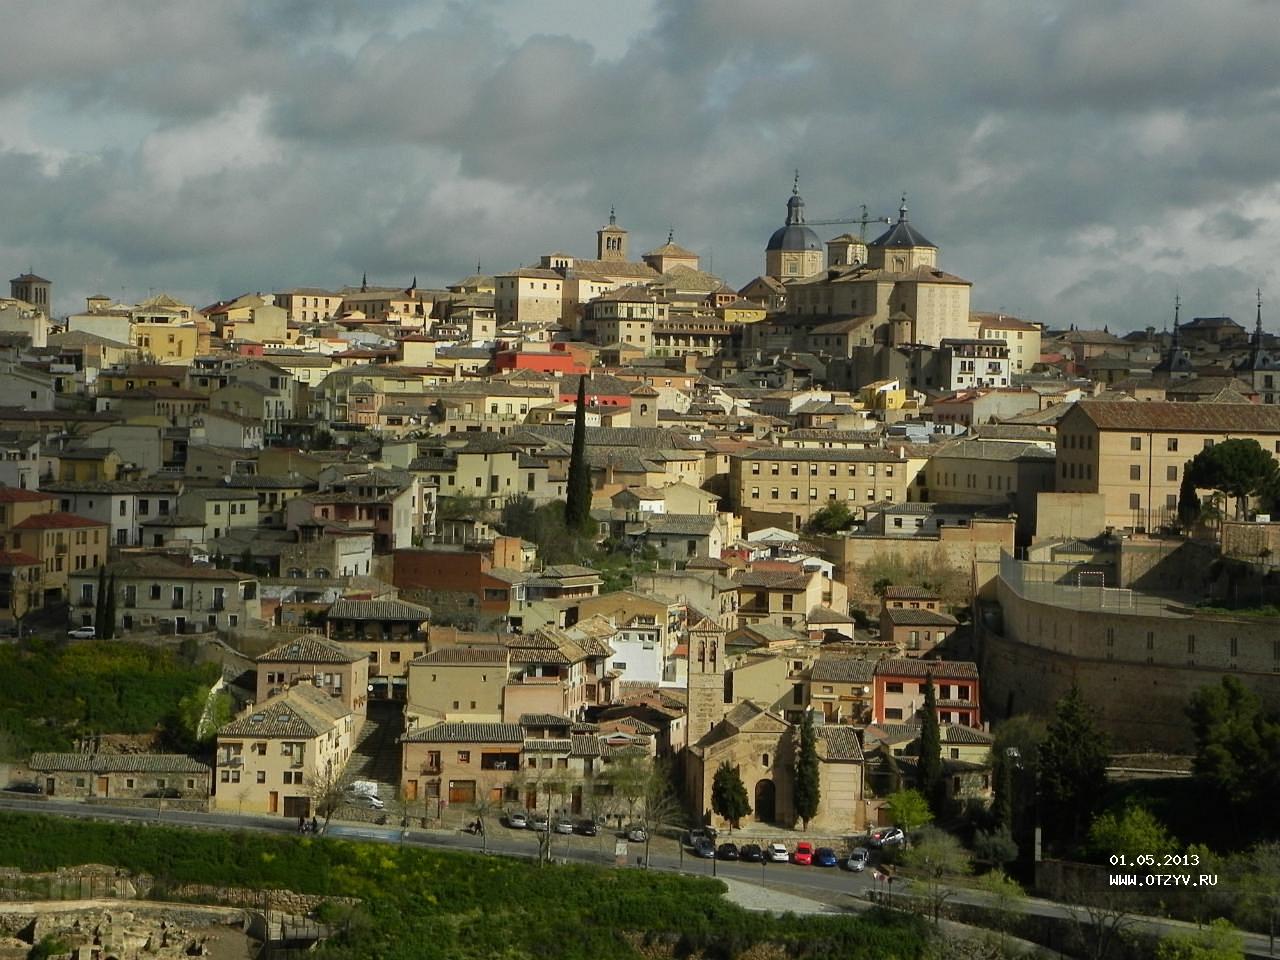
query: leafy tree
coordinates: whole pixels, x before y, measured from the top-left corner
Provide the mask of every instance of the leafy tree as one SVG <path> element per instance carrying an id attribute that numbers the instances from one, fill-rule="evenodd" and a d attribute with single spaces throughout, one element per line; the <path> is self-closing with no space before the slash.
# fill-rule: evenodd
<path id="1" fill-rule="evenodd" d="M 946 806 L 945 785 L 942 770 L 940 730 L 938 720 L 936 694 L 931 673 L 927 673 L 922 712 L 922 727 L 918 765 L 919 787 L 929 801 L 935 817 L 943 815 Z"/>
<path id="2" fill-rule="evenodd" d="M 1040 819 L 1054 848 L 1062 852 L 1080 842 L 1103 796 L 1108 755 L 1107 739 L 1097 727 L 1092 712 L 1077 687 L 1073 686 L 1070 692 L 1057 703 L 1054 717 L 1048 725 L 1046 737 L 1039 749 L 1040 797 L 1041 804 Z"/>
<path id="3" fill-rule="evenodd" d="M 795 775 L 793 795 L 796 815 L 802 821 L 803 829 L 807 830 L 809 822 L 816 816 L 821 797 L 820 790 L 820 769 L 816 746 L 816 732 L 814 726 L 812 711 L 806 711 L 799 732 L 799 744 L 795 764 Z"/>
<path id="4" fill-rule="evenodd" d="M 1194 933 L 1168 935 L 1160 940 L 1155 955 L 1158 960 L 1245 960 L 1243 937 L 1228 920 L 1220 918 Z"/>
<path id="5" fill-rule="evenodd" d="M 988 895 L 999 936 L 999 942 L 1002 952 L 1006 945 L 1008 932 L 1013 926 L 1018 913 L 1014 908 L 1015 904 L 1025 898 L 1025 893 L 1019 884 L 998 868 L 976 879 L 976 886 Z"/>
<path id="6" fill-rule="evenodd" d="M 660 831 L 663 826 L 682 828 L 686 819 L 684 806 L 681 802 L 675 787 L 674 768 L 670 762 L 659 760 L 649 761 L 643 796 L 645 835 L 645 866 L 649 867 L 650 841 L 654 833 Z"/>
<path id="7" fill-rule="evenodd" d="M 1002 866 L 1017 859 L 1019 850 L 1008 826 L 1004 824 L 989 832 L 981 831 L 974 836 L 973 850 L 977 859 L 985 862 Z"/>
<path id="8" fill-rule="evenodd" d="M 926 899 L 930 906 L 935 925 L 939 923 L 942 909 L 946 901 L 957 892 L 948 885 L 952 879 L 969 874 L 972 865 L 968 854 L 955 836 L 935 828 L 930 828 L 919 833 L 902 855 L 902 864 L 923 876 Z"/>
<path id="9" fill-rule="evenodd" d="M 1274 458 L 1254 439 L 1228 439 L 1201 451 L 1188 463 L 1184 476 L 1189 475 L 1196 488 L 1215 489 L 1234 499 L 1236 517 L 1240 518 L 1246 513 L 1249 497 L 1264 494 L 1275 482 L 1279 468 Z"/>
<path id="10" fill-rule="evenodd" d="M 853 514 L 843 502 L 837 501 L 821 509 L 812 515 L 805 526 L 806 531 L 812 534 L 830 535 L 849 528 L 854 522 Z"/>
<path id="11" fill-rule="evenodd" d="M 887 802 L 894 823 L 910 836 L 912 832 L 932 822 L 933 817 L 927 799 L 919 790 L 910 789 L 899 791 L 891 795 Z"/>
<path id="12" fill-rule="evenodd" d="M 1259 699 L 1232 676 L 1224 676 L 1219 685 L 1202 687 L 1191 698 L 1186 709 L 1196 742 L 1195 773 L 1211 792 L 1215 800 L 1225 805 L 1236 815 L 1238 823 L 1248 822 L 1251 830 L 1270 823 L 1272 834 L 1276 829 L 1276 820 L 1264 816 L 1280 789 L 1280 717 L 1263 713 Z"/>
<path id="13" fill-rule="evenodd" d="M 1034 786 L 1037 782 L 1039 746 L 1046 736 L 1045 723 L 1040 718 L 1022 714 L 1003 721 L 995 728 L 990 757 L 995 787 L 993 818 L 996 824 L 1004 822 L 1002 809 L 1007 800 L 1009 811 L 1008 823 L 1014 839 L 1025 849 L 1029 849 L 1033 839 L 1035 790 Z"/>
<path id="14" fill-rule="evenodd" d="M 728 761 L 723 761 L 715 773 L 712 786 L 712 810 L 730 823 L 731 827 L 737 827 L 741 819 L 752 812 L 746 789 L 738 769 L 729 765 Z"/>
<path id="15" fill-rule="evenodd" d="M 1006 762 L 994 764 L 994 786 L 991 812 L 992 820 L 997 829 L 1008 830 L 1012 835 L 1013 819 L 1013 782 L 1014 764 L 1006 758 Z"/>
<path id="16" fill-rule="evenodd" d="M 113 572 L 108 582 L 105 604 L 104 617 L 104 632 L 103 636 L 107 639 L 114 639 L 116 631 L 116 613 L 117 609 L 116 588 L 116 577 Z"/>
<path id="17" fill-rule="evenodd" d="M 438 519 L 474 518 L 486 511 L 481 499 L 472 495 L 460 494 L 449 496 L 442 496 L 437 501 L 437 510 L 436 515 Z"/>
<path id="18" fill-rule="evenodd" d="M 1112 812 L 1104 813 L 1095 819 L 1090 828 L 1088 841 L 1090 850 L 1095 860 L 1104 863 L 1111 854 L 1124 854 L 1133 862 L 1136 856 L 1143 853 L 1157 855 L 1173 852 L 1179 848 L 1176 839 L 1170 836 L 1164 827 L 1146 808 L 1131 802 L 1118 814 Z"/>
<path id="19" fill-rule="evenodd" d="M 591 494 L 592 493 L 590 468 L 586 460 L 586 423 L 585 376 L 580 376 L 579 381 L 570 461 L 567 475 L 565 518 L 566 525 L 572 530 L 578 531 L 585 530 L 590 522 Z"/>
<path id="20" fill-rule="evenodd" d="M 1275 954 L 1277 927 L 1280 922 L 1280 842 L 1265 842 L 1255 846 L 1232 865 L 1233 896 L 1238 908 L 1237 918 L 1254 929 L 1269 931 L 1269 952 Z"/>

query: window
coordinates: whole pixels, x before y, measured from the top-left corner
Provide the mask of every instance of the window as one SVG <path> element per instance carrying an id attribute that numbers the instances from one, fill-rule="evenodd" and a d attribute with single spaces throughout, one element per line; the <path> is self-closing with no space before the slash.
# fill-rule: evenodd
<path id="1" fill-rule="evenodd" d="M 779 488 L 771 488 L 771 499 L 775 500 L 779 499 Z"/>
<path id="2" fill-rule="evenodd" d="M 1178 481 L 1178 467 L 1175 465 L 1171 465 L 1167 467 L 1167 481 Z"/>
<path id="3" fill-rule="evenodd" d="M 1194 634 L 1188 634 L 1187 641 L 1187 654 L 1195 654 L 1196 650 L 1196 638 Z"/>
<path id="4" fill-rule="evenodd" d="M 764 753 L 761 757 L 761 765 L 766 767 L 769 766 L 769 753 Z"/>
<path id="5" fill-rule="evenodd" d="M 1167 441 L 1167 450 L 1170 452 L 1176 452 L 1178 449 L 1178 438 L 1170 437 Z"/>
<path id="6" fill-rule="evenodd" d="M 886 708 L 885 713 L 885 720 L 903 720 L 903 710 L 900 708 Z"/>
<path id="7" fill-rule="evenodd" d="M 1134 493 L 1129 495 L 1129 508 L 1135 510 L 1141 509 L 1141 498 L 1140 494 Z"/>
<path id="8" fill-rule="evenodd" d="M 463 751 L 461 750 L 457 752 L 457 762 L 461 764 L 465 764 L 470 762 L 470 751 Z"/>
<path id="9" fill-rule="evenodd" d="M 1140 436 L 1130 437 L 1130 449 L 1133 451 L 1140 451 L 1142 448 L 1142 439 Z"/>
<path id="10" fill-rule="evenodd" d="M 1154 632 L 1148 630 L 1146 637 L 1146 649 L 1149 651 L 1154 649 Z"/>
<path id="11" fill-rule="evenodd" d="M 1137 464 L 1131 464 L 1129 470 L 1129 476 L 1131 481 L 1137 481 L 1141 480 L 1141 465 Z"/>
<path id="12" fill-rule="evenodd" d="M 392 650 L 394 651 L 390 651 L 390 663 L 401 663 L 401 651 L 397 650 Z"/>
<path id="13" fill-rule="evenodd" d="M 260 784 L 266 784 L 266 771 L 257 771 L 256 776 L 256 782 Z"/>
<path id="14" fill-rule="evenodd" d="M 1229 640 L 1229 655 L 1234 658 L 1238 655 L 1238 642 L 1236 637 L 1231 637 Z"/>
<path id="15" fill-rule="evenodd" d="M 886 685 L 886 692 L 890 693 L 903 694 L 903 682 L 888 682 Z"/>
<path id="16" fill-rule="evenodd" d="M 1106 627 L 1106 645 L 1113 648 L 1115 640 L 1115 633 L 1113 627 Z"/>
<path id="17" fill-rule="evenodd" d="M 1203 449 L 1209 449 L 1213 447 L 1215 441 L 1212 439 L 1205 439 L 1203 442 Z"/>

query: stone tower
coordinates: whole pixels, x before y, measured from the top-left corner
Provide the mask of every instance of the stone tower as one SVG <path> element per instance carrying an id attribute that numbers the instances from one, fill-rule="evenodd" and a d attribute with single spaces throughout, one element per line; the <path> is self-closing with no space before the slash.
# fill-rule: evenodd
<path id="1" fill-rule="evenodd" d="M 635 427 L 656 428 L 658 424 L 658 403 L 660 395 L 658 391 L 651 386 L 644 384 L 631 391 L 630 426 Z"/>
<path id="2" fill-rule="evenodd" d="M 10 280 L 11 291 L 10 296 L 15 299 L 24 301 L 31 304 L 44 312 L 46 316 L 50 316 L 51 292 L 52 283 L 48 280 L 28 272 Z"/>
<path id="3" fill-rule="evenodd" d="M 815 275 L 824 269 L 823 247 L 816 233 L 805 225 L 804 202 L 798 191 L 798 170 L 792 192 L 787 202 L 786 222 L 772 234 L 766 246 L 765 263 L 765 275 L 781 280 L 799 279 Z"/>
<path id="4" fill-rule="evenodd" d="M 618 226 L 614 208 L 611 207 L 608 225 L 597 231 L 597 259 L 608 261 L 626 261 L 628 257 L 628 235 L 626 230 Z"/>
<path id="5" fill-rule="evenodd" d="M 689 628 L 687 684 L 687 745 L 697 744 L 725 715 L 725 630 L 712 620 L 704 618 Z"/>

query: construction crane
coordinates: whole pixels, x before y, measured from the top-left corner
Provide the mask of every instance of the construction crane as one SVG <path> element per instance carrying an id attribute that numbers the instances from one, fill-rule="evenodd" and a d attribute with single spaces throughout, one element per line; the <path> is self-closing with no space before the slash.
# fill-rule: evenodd
<path id="1" fill-rule="evenodd" d="M 861 218 L 809 220 L 804 221 L 804 226 L 857 224 L 860 228 L 859 238 L 865 241 L 865 233 L 867 225 L 873 223 L 891 224 L 893 221 L 888 217 L 870 217 L 866 204 L 860 204 Z"/>

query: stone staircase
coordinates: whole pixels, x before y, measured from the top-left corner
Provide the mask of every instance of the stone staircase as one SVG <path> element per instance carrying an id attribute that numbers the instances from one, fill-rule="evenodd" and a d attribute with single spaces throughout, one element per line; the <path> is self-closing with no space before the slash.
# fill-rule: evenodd
<path id="1" fill-rule="evenodd" d="M 339 814 L 342 819 L 374 820 L 382 813 L 399 816 L 400 811 L 398 802 L 401 765 L 401 746 L 397 740 L 403 730 L 403 705 L 394 701 L 372 700 L 368 703 L 367 716 L 342 778 L 343 786 L 359 780 L 376 782 L 379 786 L 378 796 L 387 804 L 385 810 L 378 811 L 354 804 L 345 804 Z"/>

